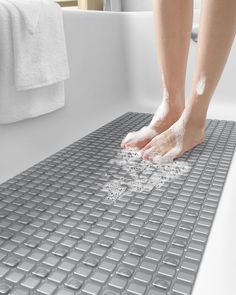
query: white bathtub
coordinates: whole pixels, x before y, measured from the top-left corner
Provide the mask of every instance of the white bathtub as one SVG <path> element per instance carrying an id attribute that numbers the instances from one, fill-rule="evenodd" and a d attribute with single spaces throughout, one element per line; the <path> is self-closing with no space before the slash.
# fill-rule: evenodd
<path id="1" fill-rule="evenodd" d="M 85 12 L 74 9 L 64 9 L 64 20 L 71 74 L 71 78 L 66 83 L 66 106 L 61 110 L 33 119 L 7 125 L 0 125 L 0 183 L 17 174 L 111 120 L 128 111 L 153 112 L 160 101 L 161 96 L 158 67 L 156 60 L 156 47 L 153 29 L 152 12 Z M 236 222 L 236 198 L 233 193 L 236 189 L 236 184 L 234 180 L 236 172 L 236 156 L 234 156 L 212 231 L 204 256 L 195 286 L 193 295 L 209 295 L 236 294 L 236 286 L 234 281 L 236 277 L 236 257 L 234 249 L 236 249 L 236 232 L 234 226 Z M 230 55 L 228 63 L 209 110 L 208 118 L 236 120 L 236 102 L 234 81 L 236 74 L 236 41 Z M 187 85 L 188 90 L 194 62 L 195 44 L 191 41 Z"/>

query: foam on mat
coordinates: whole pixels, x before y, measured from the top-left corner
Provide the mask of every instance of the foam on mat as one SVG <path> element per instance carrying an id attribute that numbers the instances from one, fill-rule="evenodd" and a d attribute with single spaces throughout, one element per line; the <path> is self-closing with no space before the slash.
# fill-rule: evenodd
<path id="1" fill-rule="evenodd" d="M 186 161 L 175 161 L 171 163 L 167 164 L 160 164 L 149 161 L 146 161 L 141 158 L 138 149 L 125 149 L 117 152 L 117 155 L 112 159 L 108 162 L 115 166 L 120 168 L 124 173 L 120 176 L 109 174 L 111 175 L 105 175 L 108 177 L 108 181 L 103 185 L 103 189 L 107 194 L 107 198 L 115 201 L 121 198 L 124 193 L 137 192 L 151 192 L 153 188 L 158 188 L 162 186 L 165 182 L 175 179 L 179 176 L 188 173 L 191 167 Z"/>

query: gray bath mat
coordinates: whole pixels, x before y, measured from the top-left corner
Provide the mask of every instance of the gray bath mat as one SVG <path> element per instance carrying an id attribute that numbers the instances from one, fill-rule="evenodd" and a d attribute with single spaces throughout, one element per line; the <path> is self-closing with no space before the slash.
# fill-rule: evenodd
<path id="1" fill-rule="evenodd" d="M 214 120 L 208 120 L 206 124 L 206 138 L 205 142 L 186 154 L 172 165 L 161 167 L 145 164 L 137 158 L 135 153 L 120 151 L 120 141 L 130 130 L 137 130 L 151 121 L 151 114 L 127 113 L 62 150 L 17 176 L 0 185 L 0 294 L 54 294 L 61 295 L 84 294 L 146 294 L 150 295 L 167 294 L 191 294 L 221 195 L 236 144 L 236 126 L 234 122 Z"/>

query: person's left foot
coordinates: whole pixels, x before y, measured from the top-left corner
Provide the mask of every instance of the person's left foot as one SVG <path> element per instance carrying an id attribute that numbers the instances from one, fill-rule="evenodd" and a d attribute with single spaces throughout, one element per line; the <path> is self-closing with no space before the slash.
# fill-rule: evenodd
<path id="1" fill-rule="evenodd" d="M 141 149 L 147 144 L 155 137 L 165 131 L 179 119 L 184 109 L 184 100 L 182 99 L 177 101 L 173 100 L 169 100 L 163 99 L 162 102 L 156 111 L 149 125 L 142 128 L 140 130 L 128 133 L 121 143 L 121 148 L 136 148 Z"/>
<path id="2" fill-rule="evenodd" d="M 181 156 L 187 151 L 191 150 L 193 148 L 197 145 L 202 143 L 205 137 L 204 130 L 199 124 L 197 124 L 191 120 L 191 116 L 186 120 L 183 113 L 179 120 L 174 123 L 171 127 L 159 135 L 155 136 L 146 146 L 141 149 L 141 155 L 144 160 L 152 160 L 156 162 L 160 162 L 165 163 L 170 162 L 177 158 Z"/>

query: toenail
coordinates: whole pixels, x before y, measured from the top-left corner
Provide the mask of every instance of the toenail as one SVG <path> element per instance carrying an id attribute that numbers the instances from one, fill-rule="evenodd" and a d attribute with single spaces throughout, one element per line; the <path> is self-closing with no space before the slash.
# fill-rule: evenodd
<path id="1" fill-rule="evenodd" d="M 139 151 L 138 149 L 137 154 L 140 158 L 142 155 L 142 154 L 140 150 Z"/>

